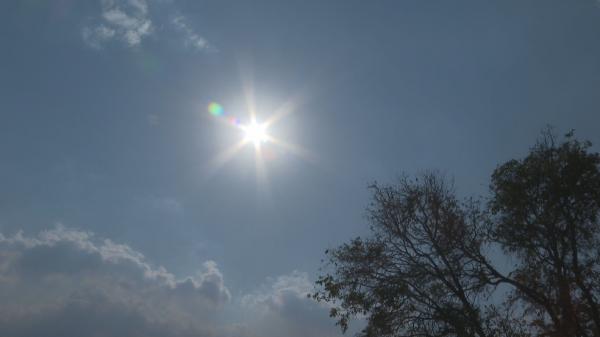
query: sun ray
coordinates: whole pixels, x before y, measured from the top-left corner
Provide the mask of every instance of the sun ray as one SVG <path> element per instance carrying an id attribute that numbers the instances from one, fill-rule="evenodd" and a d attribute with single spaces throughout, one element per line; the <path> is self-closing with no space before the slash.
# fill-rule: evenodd
<path id="1" fill-rule="evenodd" d="M 256 112 L 256 104 L 254 92 L 253 78 L 253 74 L 250 68 L 246 67 L 244 68 L 240 61 L 238 65 L 240 69 L 240 74 L 243 88 L 244 92 L 244 96 L 246 104 L 246 108 L 250 117 L 251 122 L 255 122 L 257 113 Z"/>
<path id="2" fill-rule="evenodd" d="M 291 99 L 287 101 L 274 112 L 264 123 L 265 126 L 268 127 L 274 124 L 282 118 L 292 113 L 296 110 L 297 104 L 297 99 Z"/>
<path id="3" fill-rule="evenodd" d="M 209 162 L 206 173 L 208 177 L 213 175 L 228 162 L 247 144 L 246 140 L 242 139 L 219 153 L 215 158 Z"/>
<path id="4" fill-rule="evenodd" d="M 260 147 L 256 149 L 255 158 L 255 167 L 256 181 L 259 187 L 260 188 L 256 191 L 261 194 L 256 196 L 259 198 L 265 197 L 268 201 L 270 198 L 270 184 L 268 178 L 267 169 L 264 160 L 262 150 Z"/>
<path id="5" fill-rule="evenodd" d="M 209 171 L 211 175 L 229 161 L 245 146 L 252 145 L 254 149 L 256 181 L 260 188 L 268 192 L 269 188 L 267 169 L 268 162 L 278 158 L 277 153 L 288 153 L 313 164 L 319 164 L 316 156 L 309 151 L 298 145 L 284 141 L 271 135 L 269 131 L 276 124 L 285 117 L 295 112 L 299 106 L 306 98 L 306 90 L 297 93 L 284 102 L 268 115 L 259 114 L 255 93 L 252 70 L 239 62 L 240 69 L 246 116 L 235 115 L 216 102 L 210 102 L 209 111 L 216 119 L 236 128 L 243 135 L 241 140 L 218 154 L 216 158 L 210 162 Z"/>
<path id="6" fill-rule="evenodd" d="M 314 87 L 304 87 L 287 100 L 280 106 L 278 107 L 270 117 L 266 119 L 264 123 L 267 127 L 275 123 L 284 117 L 295 112 L 298 107 L 314 95 Z"/>
<path id="7" fill-rule="evenodd" d="M 281 148 L 315 165 L 318 162 L 317 157 L 313 153 L 299 145 L 283 141 L 283 140 L 270 136 L 268 136 L 268 141 Z"/>

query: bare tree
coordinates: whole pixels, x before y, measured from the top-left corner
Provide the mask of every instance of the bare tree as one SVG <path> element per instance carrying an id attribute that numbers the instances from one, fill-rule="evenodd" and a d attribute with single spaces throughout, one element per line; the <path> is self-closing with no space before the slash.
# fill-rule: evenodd
<path id="1" fill-rule="evenodd" d="M 350 318 L 363 315 L 368 322 L 361 336 L 475 336 L 479 337 L 556 336 L 599 336 L 600 319 L 598 315 L 600 294 L 600 155 L 589 152 L 589 142 L 578 142 L 570 132 L 563 143 L 557 144 L 553 135 L 547 130 L 525 159 L 508 161 L 493 172 L 490 201 L 483 206 L 470 199 L 459 201 L 451 184 L 437 174 L 427 173 L 414 180 L 403 177 L 397 184 L 386 186 L 372 185 L 373 201 L 368 210 L 372 234 L 367 238 L 357 238 L 335 249 L 326 251 L 327 259 L 313 298 L 334 304 L 330 313 L 345 332 Z M 514 269 L 504 274 L 491 262 L 491 247 L 498 247 L 515 261 Z M 500 285 L 508 286 L 509 291 L 498 291 Z"/>
<path id="2" fill-rule="evenodd" d="M 476 225 L 479 221 L 479 214 L 473 204 L 462 204 L 456 199 L 452 187 L 436 174 L 428 173 L 413 181 L 403 177 L 396 186 L 383 186 L 373 185 L 374 200 L 369 210 L 373 235 L 366 239 L 356 238 L 349 243 L 327 253 L 334 272 L 321 277 L 317 282 L 323 289 L 313 294 L 317 300 L 338 301 L 339 305 L 330 312 L 336 318 L 345 331 L 349 317 L 358 314 L 368 315 L 368 324 L 363 332 L 363 336 L 491 336 L 478 300 L 487 294 L 487 284 L 480 277 L 482 273 L 480 266 L 464 254 L 463 249 L 479 249 L 481 236 Z"/>

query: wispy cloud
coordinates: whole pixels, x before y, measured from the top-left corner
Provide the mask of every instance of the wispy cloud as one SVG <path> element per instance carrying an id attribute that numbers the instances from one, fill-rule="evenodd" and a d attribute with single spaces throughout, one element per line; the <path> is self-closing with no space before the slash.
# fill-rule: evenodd
<path id="1" fill-rule="evenodd" d="M 242 304 L 246 306 L 261 307 L 265 309 L 273 309 L 285 305 L 286 299 L 293 298 L 302 300 L 306 299 L 308 294 L 313 290 L 313 286 L 309 279 L 307 274 L 299 271 L 294 271 L 290 274 L 277 277 L 277 278 L 268 280 L 261 288 L 261 289 L 250 294 L 245 295 L 242 300 Z"/>
<path id="2" fill-rule="evenodd" d="M 217 51 L 205 38 L 201 36 L 192 29 L 184 16 L 180 15 L 176 15 L 171 21 L 174 27 L 183 34 L 184 42 L 185 46 L 192 49 L 196 50 L 213 51 Z"/>
<path id="3" fill-rule="evenodd" d="M 153 24 L 148 12 L 148 4 L 146 0 L 101 0 L 101 12 L 96 24 L 84 27 L 82 33 L 84 41 L 93 48 L 100 48 L 104 43 L 113 39 L 117 39 L 123 42 L 128 46 L 133 47 L 139 46 L 143 39 L 151 34 L 153 29 Z"/>
<path id="4" fill-rule="evenodd" d="M 101 49 L 107 42 L 118 41 L 131 48 L 138 48 L 146 38 L 166 32 L 156 28 L 171 25 L 176 33 L 182 36 L 184 47 L 199 51 L 216 51 L 217 49 L 208 42 L 208 40 L 195 31 L 186 17 L 181 14 L 173 15 L 176 11 L 172 9 L 165 11 L 152 10 L 151 6 L 156 5 L 148 0 L 100 0 L 100 12 L 92 19 L 92 23 L 82 28 L 82 40 L 89 46 L 95 49 Z M 164 3 L 161 9 L 174 6 L 174 2 Z"/>

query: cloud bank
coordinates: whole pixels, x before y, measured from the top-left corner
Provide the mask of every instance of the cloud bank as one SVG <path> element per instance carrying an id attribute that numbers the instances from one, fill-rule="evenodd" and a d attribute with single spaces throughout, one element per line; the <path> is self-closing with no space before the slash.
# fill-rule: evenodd
<path id="1" fill-rule="evenodd" d="M 91 233 L 58 228 L 40 233 L 37 237 L 25 237 L 21 232 L 11 237 L 0 236 L 0 291 L 3 304 L 0 309 L 0 335 L 7 336 L 124 336 L 208 336 L 212 334 L 208 324 L 231 297 L 229 290 L 224 286 L 223 277 L 214 261 L 204 262 L 204 269 L 194 276 L 178 279 L 163 267 L 154 267 L 146 261 L 143 255 L 127 246 L 107 240 L 96 240 Z"/>
<path id="2" fill-rule="evenodd" d="M 34 236 L 27 236 L 22 233 L 6 236 L 0 233 L 0 305 L 0 335 L 19 337 L 58 336 L 96 336 L 100 337 L 125 336 L 197 337 L 208 336 L 223 337 L 340 336 L 327 315 L 327 310 L 306 297 L 312 286 L 306 273 L 296 272 L 269 280 L 255 291 L 234 299 L 215 261 L 206 261 L 195 275 L 179 278 L 164 268 L 153 265 L 139 252 L 126 245 L 95 237 L 94 233 L 72 230 L 59 226 Z M 238 312 L 235 317 L 230 316 L 232 312 Z"/>

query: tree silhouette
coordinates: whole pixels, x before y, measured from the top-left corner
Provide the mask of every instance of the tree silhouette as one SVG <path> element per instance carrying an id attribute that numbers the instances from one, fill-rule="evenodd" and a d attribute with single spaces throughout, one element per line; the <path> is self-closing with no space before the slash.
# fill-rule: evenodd
<path id="1" fill-rule="evenodd" d="M 496 169 L 492 177 L 492 197 L 490 208 L 493 215 L 493 239 L 509 254 L 515 258 L 517 264 L 511 276 L 515 281 L 515 298 L 529 311 L 538 315 L 539 330 L 549 335 L 564 336 L 600 336 L 600 258 L 600 226 L 598 217 L 600 213 L 600 156 L 596 153 L 588 153 L 591 143 L 574 140 L 572 131 L 566 136 L 566 140 L 558 145 L 554 136 L 548 130 L 525 159 L 509 161 Z"/>
<path id="2" fill-rule="evenodd" d="M 371 235 L 366 238 L 357 238 L 325 253 L 327 257 L 313 299 L 331 303 L 331 314 L 345 333 L 350 319 L 357 316 L 366 317 L 367 323 L 360 336 L 494 336 L 599 336 L 600 252 L 600 155 L 588 152 L 592 144 L 575 140 L 571 131 L 560 144 L 548 129 L 523 160 L 512 160 L 498 167 L 493 173 L 489 200 L 483 203 L 473 199 L 459 200 L 451 183 L 436 173 L 425 173 L 414 179 L 403 177 L 394 185 L 372 185 L 373 201 L 367 209 L 371 226 Z M 493 262 L 499 258 L 510 258 L 515 263 L 512 270 L 503 273 Z"/>

